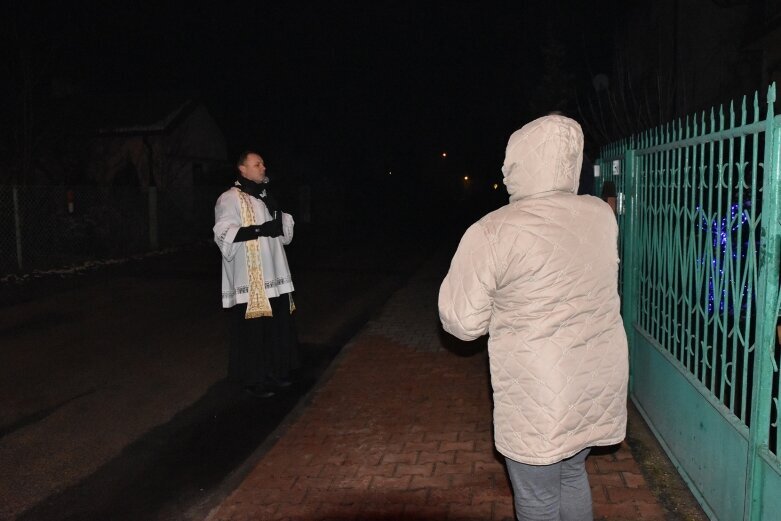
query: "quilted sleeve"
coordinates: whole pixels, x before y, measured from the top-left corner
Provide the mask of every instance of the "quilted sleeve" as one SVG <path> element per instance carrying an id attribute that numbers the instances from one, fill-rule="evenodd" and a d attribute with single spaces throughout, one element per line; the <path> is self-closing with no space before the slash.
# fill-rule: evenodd
<path id="1" fill-rule="evenodd" d="M 462 340 L 473 340 L 487 333 L 492 313 L 492 300 L 496 288 L 495 265 L 493 252 L 482 225 L 478 222 L 471 226 L 464 235 L 451 262 L 449 270 L 440 288 L 438 303 L 440 317 L 444 330 Z"/>
<path id="2" fill-rule="evenodd" d="M 218 246 L 224 258 L 229 261 L 232 260 L 241 244 L 233 242 L 238 231 L 242 225 L 238 199 L 229 191 L 220 196 L 215 207 L 215 224 L 213 229 L 215 242 Z"/>

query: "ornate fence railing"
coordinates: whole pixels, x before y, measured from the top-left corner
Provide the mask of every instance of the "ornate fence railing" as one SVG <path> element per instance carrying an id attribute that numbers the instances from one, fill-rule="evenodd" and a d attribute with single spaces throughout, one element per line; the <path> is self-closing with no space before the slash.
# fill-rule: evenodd
<path id="1" fill-rule="evenodd" d="M 781 119 L 774 114 L 775 86 L 770 87 L 765 104 L 758 97 L 714 109 L 632 136 L 602 149 L 596 193 L 616 192 L 622 262 L 620 287 L 632 358 L 631 396 L 707 511 L 717 519 L 773 519 L 781 510 L 781 470 L 779 430 L 779 346 L 777 336 L 781 227 L 781 176 L 779 170 Z"/>

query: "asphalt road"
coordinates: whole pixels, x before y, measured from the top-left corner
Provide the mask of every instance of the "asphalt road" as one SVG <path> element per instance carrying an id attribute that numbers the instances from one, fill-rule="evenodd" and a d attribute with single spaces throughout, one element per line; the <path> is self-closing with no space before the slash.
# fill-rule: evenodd
<path id="1" fill-rule="evenodd" d="M 266 401 L 252 398 L 226 382 L 228 317 L 219 304 L 219 254 L 215 247 L 205 245 L 141 261 L 134 261 L 67 280 L 38 281 L 29 291 L 17 287 L 17 301 L 0 309 L 0 519 L 53 520 L 195 519 L 210 505 L 226 477 L 235 472 L 311 389 L 343 344 L 355 333 L 432 250 L 417 247 L 421 236 L 393 237 L 393 248 L 387 248 L 388 237 L 368 238 L 343 247 L 322 249 L 313 243 L 289 250 L 296 287 L 297 321 L 305 361 L 293 390 Z"/>

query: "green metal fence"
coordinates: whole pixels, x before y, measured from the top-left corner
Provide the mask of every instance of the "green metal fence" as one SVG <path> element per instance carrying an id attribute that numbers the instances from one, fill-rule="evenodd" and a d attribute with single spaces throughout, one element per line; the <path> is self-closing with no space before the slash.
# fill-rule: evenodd
<path id="1" fill-rule="evenodd" d="M 779 430 L 779 345 L 776 333 L 779 314 L 779 269 L 781 262 L 781 118 L 774 115 L 775 84 L 762 104 L 758 96 L 693 116 L 644 132 L 604 148 L 598 161 L 600 176 L 596 184 L 599 191 L 610 182 L 616 187 L 622 261 L 621 280 L 624 319 L 631 347 L 631 397 L 710 516 L 716 520 L 781 520 L 781 470 Z"/>

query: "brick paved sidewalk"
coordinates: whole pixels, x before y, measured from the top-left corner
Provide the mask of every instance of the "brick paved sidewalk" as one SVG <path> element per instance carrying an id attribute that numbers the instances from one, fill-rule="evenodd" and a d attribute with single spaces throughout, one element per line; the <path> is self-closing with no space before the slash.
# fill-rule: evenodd
<path id="1" fill-rule="evenodd" d="M 486 350 L 462 357 L 442 347 L 453 340 L 440 332 L 436 310 L 436 294 L 447 263 L 439 257 L 428 263 L 394 296 L 379 316 L 344 349 L 329 377 L 313 394 L 311 401 L 246 476 L 243 481 L 208 517 L 208 521 L 249 520 L 514 520 L 512 496 L 502 459 L 493 449 L 491 430 L 491 401 Z M 654 495 L 626 443 L 619 446 L 597 450 L 587 461 L 594 502 L 595 519 L 609 520 L 677 520 Z"/>

